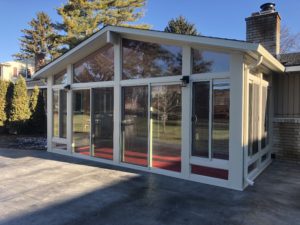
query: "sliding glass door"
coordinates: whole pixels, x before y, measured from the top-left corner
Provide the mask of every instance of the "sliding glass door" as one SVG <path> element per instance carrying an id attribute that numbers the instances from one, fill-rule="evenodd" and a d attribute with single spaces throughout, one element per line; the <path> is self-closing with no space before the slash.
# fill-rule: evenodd
<path id="1" fill-rule="evenodd" d="M 74 152 L 85 155 L 90 155 L 90 90 L 75 90 L 77 91 L 73 91 L 73 142 Z"/>
<path id="2" fill-rule="evenodd" d="M 122 132 L 122 161 L 128 163 L 143 166 L 148 166 L 148 101 L 148 86 L 132 86 L 130 87 L 123 87 L 122 92 L 123 97 L 122 116 L 122 122 L 121 126 Z"/>
<path id="3" fill-rule="evenodd" d="M 150 147 L 151 151 L 152 167 L 168 170 L 179 172 L 181 171 L 181 112 L 182 114 L 181 105 L 181 85 L 160 85 L 158 86 L 153 86 L 151 89 L 151 110 L 150 129 L 151 133 L 150 138 Z"/>
<path id="4" fill-rule="evenodd" d="M 113 88 L 96 88 L 92 90 L 92 148 L 92 156 L 100 158 L 109 159 L 113 159 L 113 111 L 114 107 L 113 96 Z"/>
<path id="5" fill-rule="evenodd" d="M 148 167 L 152 167 L 179 172 L 181 169 L 181 85 L 160 85 L 156 86 L 143 86 L 123 87 L 122 92 L 123 96 L 122 117 L 122 161 L 128 163 Z"/>

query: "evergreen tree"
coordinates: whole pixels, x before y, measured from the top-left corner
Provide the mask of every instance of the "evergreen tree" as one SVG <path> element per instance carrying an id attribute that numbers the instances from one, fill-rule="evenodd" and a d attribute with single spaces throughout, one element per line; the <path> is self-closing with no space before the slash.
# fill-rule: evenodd
<path id="1" fill-rule="evenodd" d="M 7 119 L 6 110 L 5 112 L 6 106 L 6 97 L 8 85 L 8 82 L 1 80 L 0 81 L 0 127 L 2 127 L 4 126 Z"/>
<path id="2" fill-rule="evenodd" d="M 56 28 L 65 32 L 65 34 L 62 38 L 62 42 L 70 48 L 72 48 L 80 42 L 91 35 L 102 27 L 106 25 L 127 26 L 141 28 L 149 28 L 149 26 L 144 24 L 136 25 L 131 23 L 135 22 L 143 16 L 142 8 L 145 6 L 145 0 L 70 0 L 64 5 L 57 9 L 58 13 L 62 17 L 63 23 L 57 23 Z"/>
<path id="3" fill-rule="evenodd" d="M 166 32 L 180 34 L 195 35 L 199 35 L 195 26 L 195 24 L 188 22 L 186 18 L 182 16 L 180 16 L 178 17 L 170 20 L 167 27 L 166 27 L 164 31 Z"/>
<path id="4" fill-rule="evenodd" d="M 29 102 L 29 106 L 31 114 L 32 115 L 36 108 L 38 100 L 39 93 L 40 91 L 38 87 L 36 86 L 35 86 L 30 97 Z"/>
<path id="5" fill-rule="evenodd" d="M 18 60 L 23 60 L 34 59 L 35 63 L 35 69 L 37 70 L 47 63 L 48 61 L 53 59 L 59 56 L 59 39 L 57 34 L 53 26 L 50 18 L 45 12 L 40 12 L 36 14 L 36 18 L 31 20 L 29 23 L 30 29 L 22 29 L 23 36 L 20 40 L 20 52 L 13 56 Z"/>
<path id="6" fill-rule="evenodd" d="M 11 132 L 16 133 L 20 133 L 26 124 L 26 123 L 30 117 L 29 100 L 28 100 L 26 84 L 25 79 L 21 76 L 20 75 L 14 87 L 11 105 L 11 109 L 9 121 L 10 129 Z"/>
<path id="7" fill-rule="evenodd" d="M 6 115 L 6 121 L 5 126 L 8 127 L 10 118 L 11 117 L 11 113 L 12 99 L 14 88 L 14 84 L 13 82 L 9 82 L 8 85 L 6 95 L 6 105 L 5 109 Z"/>
<path id="8" fill-rule="evenodd" d="M 38 87 L 35 87 L 33 91 L 32 95 L 30 99 L 31 119 L 30 117 L 29 127 L 31 131 L 32 132 L 38 134 L 45 134 L 46 130 L 46 123 L 45 104 L 44 99 L 42 93 L 39 89 Z"/>

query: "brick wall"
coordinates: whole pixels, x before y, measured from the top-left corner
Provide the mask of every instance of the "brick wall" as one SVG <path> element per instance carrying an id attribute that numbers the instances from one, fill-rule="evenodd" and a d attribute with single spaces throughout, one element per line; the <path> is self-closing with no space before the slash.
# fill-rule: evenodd
<path id="1" fill-rule="evenodd" d="M 298 119 L 289 118 L 291 119 L 285 119 L 275 118 L 273 124 L 273 149 L 276 155 L 276 158 L 286 160 L 292 161 L 300 163 L 300 118 Z"/>
<path id="2" fill-rule="evenodd" d="M 278 13 L 279 12 L 273 12 L 269 13 L 265 13 L 263 14 L 259 13 L 255 13 L 251 16 L 247 18 L 246 19 L 246 40 L 250 42 L 262 44 L 268 51 L 275 55 L 279 54 L 280 50 L 280 17 Z"/>

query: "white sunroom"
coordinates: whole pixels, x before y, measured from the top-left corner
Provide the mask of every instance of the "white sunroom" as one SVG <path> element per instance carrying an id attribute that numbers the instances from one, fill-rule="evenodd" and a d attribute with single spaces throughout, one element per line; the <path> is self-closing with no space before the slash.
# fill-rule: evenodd
<path id="1" fill-rule="evenodd" d="M 147 30 L 107 26 L 37 72 L 34 79 L 47 79 L 47 131 L 48 151 L 101 162 L 229 188 L 243 190 L 271 162 L 272 104 L 272 75 L 284 72 L 284 66 L 260 45 L 241 41 L 200 36 L 190 36 Z"/>

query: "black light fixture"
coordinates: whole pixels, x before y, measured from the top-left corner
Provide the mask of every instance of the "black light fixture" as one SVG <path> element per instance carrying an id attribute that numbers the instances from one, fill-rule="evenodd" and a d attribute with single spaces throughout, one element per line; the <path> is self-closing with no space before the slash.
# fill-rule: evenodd
<path id="1" fill-rule="evenodd" d="M 67 85 L 66 86 L 65 84 L 64 89 L 67 91 L 71 90 L 71 85 L 69 84 Z"/>
<path id="2" fill-rule="evenodd" d="M 182 85 L 180 86 L 185 87 L 189 84 L 190 78 L 189 76 L 183 76 L 180 80 L 182 81 Z"/>

